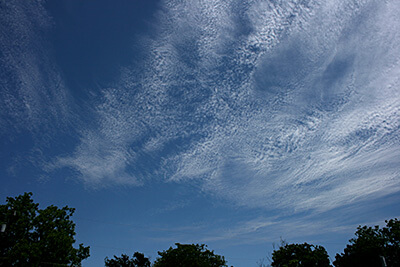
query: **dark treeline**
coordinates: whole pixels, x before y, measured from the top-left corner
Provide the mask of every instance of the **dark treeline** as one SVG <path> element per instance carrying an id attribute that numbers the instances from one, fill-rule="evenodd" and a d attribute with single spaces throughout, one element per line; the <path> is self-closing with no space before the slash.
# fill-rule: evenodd
<path id="1" fill-rule="evenodd" d="M 385 221 L 386 226 L 381 228 L 378 226 L 371 227 L 365 226 L 359 226 L 355 233 L 355 237 L 349 240 L 349 243 L 342 253 L 336 254 L 333 265 L 337 267 L 400 267 L 400 221 L 396 218 Z M 320 266 L 331 266 L 328 255 L 324 247 L 316 245 L 316 246 L 305 243 L 301 244 L 289 244 L 282 242 L 281 246 L 272 253 L 272 262 L 270 265 L 273 267 Z"/>
<path id="2" fill-rule="evenodd" d="M 52 205 L 44 209 L 38 209 L 39 204 L 33 202 L 31 193 L 26 193 L 15 198 L 8 197 L 5 204 L 0 206 L 0 266 L 81 266 L 82 261 L 90 256 L 90 247 L 79 244 L 78 248 L 74 247 L 75 225 L 71 218 L 74 212 L 73 208 L 66 207 L 60 208 Z M 386 226 L 380 227 L 359 226 L 356 230 L 354 238 L 350 239 L 342 253 L 337 253 L 332 264 L 336 267 L 400 267 L 400 221 L 396 218 L 385 221 Z M 103 264 L 107 267 L 228 267 L 227 262 L 223 256 L 216 254 L 204 244 L 182 244 L 176 243 L 174 247 L 158 252 L 158 256 L 153 263 L 142 253 L 135 251 L 131 257 L 124 254 L 110 258 L 106 257 Z M 282 241 L 280 246 L 273 251 L 268 264 L 259 263 L 259 267 L 319 267 L 332 266 L 326 249 L 322 246 L 305 243 L 299 244 L 290 244 Z"/>

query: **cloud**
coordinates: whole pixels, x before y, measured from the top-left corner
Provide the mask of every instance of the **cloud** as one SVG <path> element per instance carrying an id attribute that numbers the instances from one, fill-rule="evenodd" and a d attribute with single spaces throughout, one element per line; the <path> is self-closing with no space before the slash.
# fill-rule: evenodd
<path id="1" fill-rule="evenodd" d="M 69 96 L 57 67 L 54 63 L 50 53 L 51 47 L 45 39 L 52 26 L 52 21 L 43 6 L 43 1 L 1 1 L 0 30 L 0 45 L 1 49 L 0 62 L 1 77 L 0 90 L 0 122 L 1 134 L 5 134 L 11 130 L 18 130 L 25 129 L 37 131 L 46 129 L 50 131 L 54 128 L 49 125 L 64 126 L 67 120 L 71 115 L 68 106 L 70 106 Z"/>
<path id="2" fill-rule="evenodd" d="M 107 145 L 102 141 L 97 140 L 98 136 L 87 136 L 86 143 L 82 144 L 73 156 L 61 158 L 55 163 L 46 167 L 50 170 L 53 170 L 60 167 L 66 167 L 71 166 L 83 176 L 81 176 L 86 183 L 94 187 L 98 186 L 105 183 L 112 178 L 112 183 L 132 185 L 139 185 L 140 183 L 134 176 L 128 175 L 125 171 L 126 166 L 134 155 L 122 147 L 117 147 L 112 144 Z M 100 165 L 99 163 L 103 163 L 105 165 Z"/>
<path id="3" fill-rule="evenodd" d="M 381 197 L 399 191 L 399 90 L 399 36 L 397 32 L 400 22 L 395 13 L 400 9 L 396 2 L 359 1 L 318 3 L 313 1 L 284 1 L 280 3 L 261 1 L 198 1 L 190 2 L 164 1 L 152 33 L 140 40 L 143 49 L 147 49 L 148 57 L 141 62 L 121 71 L 121 80 L 110 88 L 104 89 L 102 102 L 97 108 L 97 126 L 84 132 L 73 156 L 59 157 L 57 164 L 75 169 L 85 182 L 103 184 L 115 183 L 140 184 L 158 179 L 171 182 L 198 182 L 204 191 L 230 200 L 239 206 L 283 209 L 298 212 L 309 210 L 321 212 L 363 200 Z"/>

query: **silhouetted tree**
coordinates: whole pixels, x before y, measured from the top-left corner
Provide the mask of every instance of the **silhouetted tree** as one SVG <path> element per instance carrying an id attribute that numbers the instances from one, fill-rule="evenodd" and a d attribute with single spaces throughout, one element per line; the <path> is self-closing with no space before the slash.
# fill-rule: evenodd
<path id="1" fill-rule="evenodd" d="M 135 252 L 134 255 L 134 263 L 135 263 L 137 267 L 150 267 L 150 262 L 149 258 L 145 257 L 144 254 L 137 252 Z"/>
<path id="2" fill-rule="evenodd" d="M 324 247 L 320 246 L 316 246 L 306 243 L 302 244 L 285 244 L 277 250 L 273 251 L 272 256 L 272 261 L 271 266 L 274 267 L 327 267 L 331 266 L 330 264 L 329 257 Z"/>
<path id="3" fill-rule="evenodd" d="M 145 257 L 143 253 L 135 252 L 131 260 L 128 255 L 124 254 L 121 255 L 121 257 L 114 256 L 114 259 L 108 259 L 108 257 L 105 258 L 105 266 L 108 267 L 150 267 L 150 262 L 149 258 Z"/>
<path id="4" fill-rule="evenodd" d="M 49 266 L 64 265 L 81 266 L 81 261 L 89 257 L 89 247 L 85 247 L 81 243 L 78 248 L 74 248 L 75 224 L 70 218 L 74 214 L 74 209 L 67 206 L 60 208 L 52 205 L 44 209 L 39 209 L 37 204 L 31 199 L 32 193 L 26 193 L 14 198 L 8 197 L 5 205 L 0 205 L 0 225 L 2 226 L 0 234 L 0 266 Z"/>
<path id="5" fill-rule="evenodd" d="M 208 250 L 204 244 L 201 245 L 197 244 L 182 244 L 176 243 L 177 248 L 170 247 L 167 251 L 158 252 L 160 258 L 157 259 L 154 264 L 154 267 L 223 267 L 227 266 L 224 257 L 219 255 L 215 255 L 213 251 Z"/>
<path id="6" fill-rule="evenodd" d="M 349 240 L 350 244 L 347 245 L 342 254 L 336 254 L 335 260 L 333 264 L 338 267 L 358 267 L 381 266 L 382 257 L 384 257 L 388 267 L 400 266 L 400 222 L 397 218 L 386 221 L 386 226 L 381 229 L 377 225 L 374 228 L 365 226 L 359 226 L 355 234 L 357 236 Z"/>

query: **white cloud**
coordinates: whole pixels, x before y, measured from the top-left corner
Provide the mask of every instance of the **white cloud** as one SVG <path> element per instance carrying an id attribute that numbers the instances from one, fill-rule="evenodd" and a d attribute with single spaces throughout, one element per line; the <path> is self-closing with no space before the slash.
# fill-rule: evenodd
<path id="1" fill-rule="evenodd" d="M 52 26 L 52 21 L 43 6 L 43 1 L 3 1 L 1 5 L 0 18 L 0 48 L 1 52 L 0 59 L 1 76 L 0 91 L 0 133 L 4 134 L 12 129 L 17 130 L 25 129 L 38 131 L 51 130 L 50 124 L 59 127 L 65 126 L 67 119 L 71 116 L 69 108 L 70 104 L 68 93 L 56 65 L 52 61 L 50 45 L 45 41 L 45 37 Z"/>
<path id="2" fill-rule="evenodd" d="M 267 208 L 282 208 L 295 211 L 316 210 L 320 212 L 365 199 L 365 197 L 376 198 L 398 191 L 400 186 L 398 165 L 400 157 L 398 139 L 399 117 L 399 50 L 398 46 L 400 22 L 395 14 L 400 8 L 394 0 L 378 4 L 374 1 L 361 1 L 316 3 L 312 1 L 284 1 L 279 4 L 272 4 L 268 1 L 204 1 L 185 2 L 165 1 L 157 22 L 157 34 L 142 40 L 148 49 L 148 58 L 140 68 L 134 66 L 123 71 L 120 82 L 112 89 L 103 89 L 104 101 L 97 109 L 99 127 L 84 134 L 73 156 L 59 159 L 58 165 L 72 167 L 89 183 L 135 183 L 148 179 L 154 173 L 168 181 L 188 182 L 193 179 L 201 180 L 203 190 L 231 200 L 238 205 Z M 239 18 L 232 10 L 244 4 L 243 17 Z M 243 30 L 238 25 L 245 22 L 249 29 Z"/>

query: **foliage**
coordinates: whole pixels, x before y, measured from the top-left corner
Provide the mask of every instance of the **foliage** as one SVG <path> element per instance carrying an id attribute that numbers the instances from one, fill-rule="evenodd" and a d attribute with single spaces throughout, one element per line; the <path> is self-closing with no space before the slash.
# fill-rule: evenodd
<path id="1" fill-rule="evenodd" d="M 128 255 L 124 254 L 121 255 L 121 257 L 114 256 L 114 259 L 108 259 L 108 257 L 105 258 L 105 266 L 108 267 L 150 267 L 150 260 L 141 253 L 137 252 L 135 252 L 131 260 Z"/>
<path id="2" fill-rule="evenodd" d="M 0 234 L 0 266 L 54 266 L 58 265 L 63 266 L 69 265 L 76 266 L 81 266 L 81 261 L 89 256 L 89 247 L 85 247 L 81 243 L 78 248 L 74 248 L 75 225 L 71 219 L 75 209 L 66 206 L 60 209 L 52 205 L 44 209 L 39 209 L 37 204 L 31 199 L 32 193 L 26 193 L 14 198 L 8 197 L 5 205 L 0 205 L 0 225 L 5 225 L 5 229 Z"/>
<path id="3" fill-rule="evenodd" d="M 377 226 L 373 227 L 361 226 L 358 227 L 356 233 L 355 232 L 356 237 L 349 240 L 350 244 L 347 245 L 343 253 L 336 255 L 335 260 L 333 264 L 338 267 L 355 266 L 353 267 L 364 266 L 381 266 L 381 256 L 383 256 L 388 266 L 400 266 L 400 222 L 397 218 L 386 221 L 386 226 L 381 229 Z"/>
<path id="4" fill-rule="evenodd" d="M 306 243 L 302 244 L 286 244 L 282 246 L 277 250 L 272 253 L 272 267 L 321 267 L 330 266 L 329 257 L 324 247 L 320 246 L 316 246 Z"/>
<path id="5" fill-rule="evenodd" d="M 224 257 L 219 255 L 215 255 L 213 251 L 208 250 L 204 244 L 201 245 L 197 244 L 182 244 L 176 243 L 177 248 L 170 247 L 167 251 L 158 252 L 160 258 L 157 259 L 154 264 L 154 267 L 220 267 L 227 266 Z"/>

